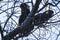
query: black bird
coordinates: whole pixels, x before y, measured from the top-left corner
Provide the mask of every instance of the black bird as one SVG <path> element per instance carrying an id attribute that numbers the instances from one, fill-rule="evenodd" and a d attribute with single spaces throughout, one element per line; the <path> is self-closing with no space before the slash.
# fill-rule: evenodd
<path id="1" fill-rule="evenodd" d="M 45 21 L 49 20 L 53 15 L 54 12 L 52 10 L 48 10 L 44 12 L 39 14 L 35 15 L 35 22 L 34 20 L 35 25 L 39 25 L 40 24 L 45 23 Z"/>
<path id="2" fill-rule="evenodd" d="M 19 27 L 28 15 L 30 12 L 28 5 L 26 3 L 22 3 L 20 6 L 21 10 L 21 16 L 19 18 L 19 22 L 18 20 Z"/>
<path id="3" fill-rule="evenodd" d="M 20 6 L 21 10 L 21 16 L 19 18 L 18 23 L 19 28 L 23 22 L 26 18 L 30 12 L 29 7 L 26 3 L 22 3 Z M 28 36 L 31 31 L 32 29 L 33 31 L 34 25 L 32 25 L 32 20 L 29 25 L 26 25 L 28 26 L 24 29 L 20 31 L 23 31 L 19 34 L 21 34 L 21 37 Z"/>

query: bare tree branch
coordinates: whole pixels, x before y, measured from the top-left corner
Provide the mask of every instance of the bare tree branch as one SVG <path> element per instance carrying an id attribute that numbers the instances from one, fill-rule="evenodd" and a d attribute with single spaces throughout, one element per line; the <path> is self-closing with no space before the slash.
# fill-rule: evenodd
<path id="1" fill-rule="evenodd" d="M 43 9 L 48 5 L 54 6 L 54 7 L 58 5 L 60 2 L 60 1 L 54 5 L 51 3 L 46 3 L 40 10 L 36 11 L 39 12 Z"/>
<path id="2" fill-rule="evenodd" d="M 24 29 L 25 29 L 32 19 L 30 18 L 33 17 L 33 16 L 36 12 L 39 7 L 39 5 L 42 0 L 36 0 L 36 2 L 33 8 L 32 9 L 32 10 L 27 17 L 21 26 L 21 28 L 19 27 L 14 30 L 4 37 L 4 40 L 8 40 L 12 39 L 15 35 L 19 33 Z"/>
<path id="3" fill-rule="evenodd" d="M 4 36 L 3 37 L 3 32 L 1 24 L 0 25 L 0 31 L 2 39 L 3 40 Z"/>

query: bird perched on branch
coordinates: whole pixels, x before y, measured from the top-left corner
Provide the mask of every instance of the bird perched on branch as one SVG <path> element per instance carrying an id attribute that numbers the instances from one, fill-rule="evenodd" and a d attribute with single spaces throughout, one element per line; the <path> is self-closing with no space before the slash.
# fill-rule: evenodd
<path id="1" fill-rule="evenodd" d="M 45 23 L 45 21 L 49 20 L 53 15 L 53 11 L 52 10 L 48 10 L 44 12 L 39 14 L 33 16 L 35 17 L 31 18 L 35 20 L 31 20 L 30 24 L 27 25 L 26 29 L 20 30 L 23 31 L 19 34 L 21 34 L 21 37 L 28 36 L 32 29 L 33 30 L 34 29 L 34 25 L 37 25 Z M 21 10 L 21 16 L 19 18 L 18 25 L 21 26 L 21 25 L 24 21 L 30 12 L 29 7 L 26 3 L 22 3 L 20 6 Z"/>
<path id="2" fill-rule="evenodd" d="M 21 10 L 21 16 L 19 18 L 18 25 L 21 26 L 21 25 L 24 21 L 30 12 L 29 7 L 26 3 L 22 3 L 20 6 Z M 34 26 L 32 24 L 32 20 L 28 26 L 27 24 L 27 28 L 22 30 L 22 32 L 20 33 L 22 37 L 24 36 L 28 36 L 29 33 L 32 29 L 33 31 Z M 23 34 L 23 35 L 22 36 L 22 34 Z"/>
<path id="3" fill-rule="evenodd" d="M 38 25 L 44 23 L 52 17 L 54 12 L 52 10 L 48 10 L 44 12 L 39 14 L 35 15 L 35 22 L 34 20 L 35 25 Z"/>
<path id="4" fill-rule="evenodd" d="M 26 3 L 22 3 L 20 6 L 21 10 L 21 15 L 19 19 L 19 23 L 18 21 L 19 27 L 28 15 L 30 12 L 30 11 L 27 4 Z"/>

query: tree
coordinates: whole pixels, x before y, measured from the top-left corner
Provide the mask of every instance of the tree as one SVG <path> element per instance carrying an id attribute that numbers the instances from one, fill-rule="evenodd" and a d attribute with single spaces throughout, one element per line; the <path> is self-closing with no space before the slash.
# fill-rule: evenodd
<path id="1" fill-rule="evenodd" d="M 29 33 L 32 34 L 37 40 L 42 40 L 45 39 L 45 40 L 48 40 L 50 37 L 53 37 L 51 35 L 48 38 L 45 38 L 48 34 L 46 36 L 45 31 L 48 31 L 54 34 L 56 34 L 57 37 L 56 40 L 57 40 L 60 34 L 60 33 L 57 34 L 57 33 L 54 32 L 51 32 L 51 31 L 53 31 L 53 30 L 51 30 L 49 28 L 51 28 L 52 29 L 54 23 L 56 23 L 59 24 L 57 22 L 59 22 L 59 20 L 54 22 L 48 22 L 50 20 L 50 18 L 46 17 L 46 23 L 44 17 L 45 17 L 45 14 L 44 13 L 48 9 L 48 10 L 52 10 L 55 13 L 56 12 L 56 14 L 54 16 L 57 15 L 58 13 L 60 13 L 60 11 L 57 11 L 57 12 L 55 10 L 53 10 L 55 6 L 59 10 L 60 9 L 59 6 L 57 6 L 60 3 L 60 1 L 57 2 L 57 3 L 54 3 L 54 1 L 51 0 L 52 1 L 52 3 L 49 2 L 49 0 L 46 0 L 46 2 L 43 1 L 43 0 L 36 0 L 34 4 L 32 1 L 34 0 L 28 1 L 28 2 L 24 2 L 24 0 L 23 0 L 23 3 L 26 3 L 29 4 L 30 3 L 32 4 L 32 8 L 30 12 L 24 21 L 23 24 L 21 25 L 21 28 L 20 27 L 15 28 L 16 27 L 16 25 L 19 25 L 16 23 L 16 20 L 14 20 L 13 15 L 14 17 L 18 17 L 16 15 L 14 15 L 16 13 L 16 9 L 17 7 L 21 7 L 17 5 L 16 7 L 16 4 L 18 4 L 19 3 L 20 4 L 20 2 L 22 3 L 21 1 L 19 2 L 19 1 L 17 1 L 16 0 L 13 2 L 13 6 L 11 8 L 8 8 L 6 10 L 2 10 L 3 8 L 2 7 L 4 7 L 4 6 L 0 7 L 2 12 L 0 14 L 2 14 L 3 12 L 6 12 L 7 18 L 4 25 L 3 32 L 9 33 L 7 35 L 3 37 L 4 38 L 4 40 L 11 40 L 12 38 L 16 40 L 20 37 L 22 36 L 18 36 L 18 37 L 15 36 L 21 32 L 21 30 L 26 29 L 27 25 L 29 25 L 30 21 L 31 21 L 35 14 L 38 14 L 41 13 L 42 11 L 43 15 L 41 14 L 40 15 L 42 15 L 41 17 L 42 17 L 44 20 L 41 20 L 42 22 L 39 23 L 39 25 L 37 26 L 37 28 L 35 28 Z M 40 33 L 40 36 L 38 38 L 33 33 L 36 30 L 38 29 L 40 32 L 39 32 Z M 8 26 L 9 26 L 9 28 L 12 28 L 10 29 L 10 32 L 8 32 L 8 30 L 5 30 L 6 27 L 7 27 L 7 29 L 8 29 Z M 42 32 L 41 31 L 42 28 L 39 27 L 44 26 L 44 28 L 43 29 L 46 29 L 46 30 L 44 30 L 44 31 L 42 30 Z M 9 11 L 9 9 L 13 10 L 11 11 L 11 14 L 9 12 L 6 11 Z M 37 16 L 36 17 L 38 17 L 37 19 L 39 19 L 39 17 Z M 43 24 L 40 25 L 40 23 L 43 23 Z M 52 25 L 52 26 L 49 26 L 49 24 Z M 58 27 L 56 30 L 58 30 L 59 33 Z M 8 3 L 11 2 L 10 0 Z M 42 4 L 43 6 L 39 5 Z M 5 5 L 8 5 L 8 4 L 5 4 Z M 40 9 L 39 9 L 39 6 L 40 6 Z M 53 19 L 52 17 L 54 17 L 52 16 L 51 18 Z M 10 21 L 10 19 L 13 21 Z M 42 33 L 42 36 L 41 36 L 41 33 Z M 48 25 L 48 27 L 46 27 Z M 43 34 L 42 32 L 44 32 Z M 44 12 L 43 12 L 44 9 Z M 50 24 L 53 23 L 53 24 Z M 0 26 L 3 27 L 3 26 Z M 43 4 L 44 3 L 44 5 Z M 49 12 L 49 13 L 51 13 Z M 17 14 L 19 14 L 17 13 Z M 40 22 L 38 21 L 38 22 Z M 3 24 L 1 23 L 1 24 Z M 8 24 L 10 24 L 8 25 Z M 13 25 L 15 25 L 13 26 Z M 48 28 L 48 27 L 50 27 Z M 9 37 L 7 38 L 7 37 Z M 48 8 L 47 8 L 48 7 Z M 44 16 L 43 16 L 44 15 Z M 3 22 L 4 23 L 4 22 Z M 45 23 L 45 24 L 44 23 Z M 39 26 L 40 25 L 40 26 Z M 55 27 L 54 27 L 55 28 Z M 14 28 L 15 28 L 15 29 Z M 11 30 L 12 29 L 12 30 Z M 37 33 L 37 32 L 36 32 Z M 37 34 L 36 34 L 37 35 Z M 45 35 L 45 36 L 44 35 Z M 39 38 L 40 37 L 40 38 Z M 42 39 L 41 38 L 42 38 Z M 53 39 L 52 40 L 53 40 Z"/>

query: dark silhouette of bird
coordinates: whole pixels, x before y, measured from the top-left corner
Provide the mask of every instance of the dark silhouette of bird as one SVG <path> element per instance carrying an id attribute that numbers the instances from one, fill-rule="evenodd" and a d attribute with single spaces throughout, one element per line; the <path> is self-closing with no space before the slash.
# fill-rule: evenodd
<path id="1" fill-rule="evenodd" d="M 21 10 L 21 16 L 19 17 L 18 24 L 20 28 L 21 25 L 24 21 L 30 12 L 29 7 L 26 3 L 22 3 L 20 6 Z M 33 31 L 34 26 L 32 24 L 32 20 L 28 26 L 27 24 L 27 28 L 20 31 L 23 31 L 19 34 L 21 34 L 21 37 L 28 36 L 28 34 L 29 34 L 32 29 Z"/>
<path id="2" fill-rule="evenodd" d="M 48 10 L 44 12 L 39 14 L 35 15 L 35 22 L 34 20 L 35 25 L 38 25 L 44 23 L 48 20 L 53 16 L 53 11 L 52 10 Z"/>
<path id="3" fill-rule="evenodd" d="M 18 24 L 21 25 L 30 12 L 30 11 L 27 4 L 26 3 L 22 3 L 20 6 L 21 10 L 21 15 L 19 19 Z"/>

